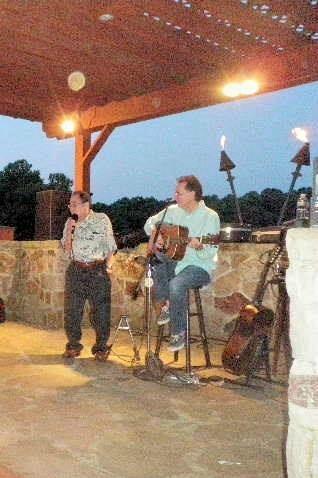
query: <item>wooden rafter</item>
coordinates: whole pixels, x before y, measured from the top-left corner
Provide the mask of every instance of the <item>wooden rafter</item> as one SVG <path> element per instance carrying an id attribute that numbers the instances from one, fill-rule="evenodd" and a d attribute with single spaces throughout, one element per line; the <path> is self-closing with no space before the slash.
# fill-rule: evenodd
<path id="1" fill-rule="evenodd" d="M 2 0 L 0 7 L 1 18 L 0 25 L 0 82 L 1 86 L 0 105 L 0 114 L 50 123 L 58 115 L 76 111 L 84 112 L 91 108 L 123 101 L 150 94 L 161 95 L 162 91 L 197 82 L 208 78 L 216 89 L 222 77 L 229 77 L 233 72 L 246 69 L 253 58 L 256 63 L 270 59 L 269 69 L 274 70 L 277 60 L 288 67 L 290 63 L 289 57 L 293 56 L 293 71 L 298 71 L 298 84 L 318 79 L 316 67 L 318 24 L 318 8 L 310 5 L 309 1 L 291 0 L 287 2 L 272 0 L 265 4 L 249 0 L 246 5 L 239 0 L 190 0 L 186 1 L 162 0 L 96 0 L 89 2 L 82 0 L 67 2 L 63 0 L 20 1 Z M 69 89 L 67 82 L 68 75 L 75 70 L 81 70 L 86 76 L 86 87 L 75 93 Z M 307 61 L 314 66 L 304 69 L 301 51 L 308 46 L 314 47 Z M 290 74 L 276 84 L 280 88 L 291 86 Z M 110 14 L 110 22 L 103 23 L 99 17 L 104 14 Z M 199 102 L 193 101 L 193 107 L 212 104 L 206 101 Z M 267 12 L 260 13 L 260 8 L 269 8 Z M 278 46 L 286 50 L 279 51 Z M 181 112 L 184 107 L 181 101 Z"/>
<path id="2" fill-rule="evenodd" d="M 106 125 L 114 127 L 182 112 L 197 108 L 208 106 L 227 101 L 220 91 L 225 79 L 222 73 L 212 79 L 194 80 L 182 85 L 176 86 L 125 100 L 117 102 L 112 102 L 103 106 L 91 108 L 79 114 L 81 129 L 89 131 L 96 131 L 101 129 Z M 245 72 L 256 75 L 262 82 L 261 93 L 273 91 L 285 87 L 293 87 L 300 83 L 310 82 L 313 74 L 318 75 L 318 63 L 311 64 L 312 46 L 299 48 L 292 53 L 288 54 L 286 61 L 281 61 L 281 57 L 269 57 L 260 62 L 252 61 L 248 63 Z M 44 123 L 44 130 L 49 137 L 63 137 L 59 124 L 60 117 Z M 295 59 L 302 54 L 303 61 L 299 70 L 295 69 Z M 236 74 L 241 75 L 241 71 L 232 71 L 233 79 Z"/>

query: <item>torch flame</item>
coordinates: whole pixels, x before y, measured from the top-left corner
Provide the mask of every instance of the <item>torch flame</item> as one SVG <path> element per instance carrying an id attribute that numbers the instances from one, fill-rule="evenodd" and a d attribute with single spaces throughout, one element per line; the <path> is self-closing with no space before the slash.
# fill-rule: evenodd
<path id="1" fill-rule="evenodd" d="M 224 135 L 222 135 L 220 140 L 220 144 L 223 151 L 225 148 L 226 136 Z"/>
<path id="2" fill-rule="evenodd" d="M 305 129 L 298 127 L 292 129 L 292 133 L 296 138 L 302 142 L 307 143 L 309 142 L 308 137 L 307 131 Z"/>

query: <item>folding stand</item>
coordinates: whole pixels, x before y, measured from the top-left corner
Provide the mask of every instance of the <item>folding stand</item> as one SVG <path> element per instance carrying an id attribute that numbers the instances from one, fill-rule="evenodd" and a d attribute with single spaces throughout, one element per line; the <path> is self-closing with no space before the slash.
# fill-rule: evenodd
<path id="1" fill-rule="evenodd" d="M 128 331 L 129 334 L 131 339 L 134 354 L 134 358 L 136 361 L 140 361 L 140 358 L 139 351 L 137 348 L 133 334 L 130 326 L 129 319 L 128 315 L 121 315 L 114 335 L 113 341 L 110 347 L 109 348 L 109 353 L 116 341 L 119 331 Z"/>

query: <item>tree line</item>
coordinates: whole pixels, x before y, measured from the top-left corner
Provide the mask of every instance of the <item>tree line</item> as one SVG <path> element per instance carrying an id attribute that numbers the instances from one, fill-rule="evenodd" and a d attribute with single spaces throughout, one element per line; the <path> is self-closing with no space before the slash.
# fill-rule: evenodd
<path id="1" fill-rule="evenodd" d="M 47 190 L 71 191 L 72 181 L 62 173 L 50 173 L 47 183 L 42 179 L 39 170 L 32 170 L 32 165 L 25 158 L 6 165 L 0 172 L 0 225 L 15 227 L 15 237 L 19 240 L 32 240 L 34 236 L 36 197 L 36 192 Z M 109 205 L 101 202 L 93 203 L 93 209 L 98 212 L 105 212 L 111 219 L 116 237 L 120 245 L 125 246 L 133 245 L 145 239 L 143 227 L 147 218 L 165 207 L 166 201 L 149 197 L 145 198 L 139 196 L 131 198 L 124 197 Z M 281 208 L 288 194 L 278 189 L 266 188 L 261 192 L 251 191 L 238 198 L 242 215 L 245 224 L 249 224 L 254 227 L 261 227 L 275 225 L 278 220 Z M 233 194 L 229 194 L 220 199 L 217 195 L 208 195 L 203 198 L 207 205 L 218 212 L 222 223 L 229 223 L 238 222 Z M 297 199 L 301 192 L 311 196 L 311 188 L 301 188 L 291 193 L 285 215 L 284 220 L 294 219 Z"/>

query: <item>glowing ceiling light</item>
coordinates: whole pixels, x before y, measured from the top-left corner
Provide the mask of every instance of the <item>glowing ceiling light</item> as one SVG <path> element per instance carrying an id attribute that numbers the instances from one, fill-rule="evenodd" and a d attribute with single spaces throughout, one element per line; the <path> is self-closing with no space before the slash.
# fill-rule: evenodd
<path id="1" fill-rule="evenodd" d="M 234 83 L 229 83 L 224 86 L 222 90 L 223 94 L 228 97 L 233 98 L 238 97 L 240 94 L 240 84 L 238 83 L 236 83 L 232 82 Z"/>
<path id="2" fill-rule="evenodd" d="M 257 93 L 259 90 L 259 83 L 254 80 L 244 80 L 240 85 L 240 94 L 245 95 L 251 95 Z"/>
<path id="3" fill-rule="evenodd" d="M 76 131 L 77 127 L 77 123 L 74 119 L 68 118 L 67 118 L 62 121 L 61 126 L 62 129 L 65 134 L 72 134 Z"/>
<path id="4" fill-rule="evenodd" d="M 243 96 L 252 95 L 258 92 L 260 88 L 259 83 L 256 81 L 251 79 L 249 80 L 245 80 L 239 83 L 237 82 L 232 82 L 225 85 L 222 90 L 223 94 L 228 97 L 233 98 L 240 96 Z"/>

